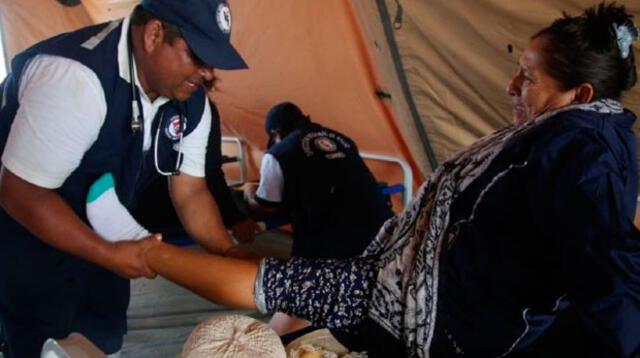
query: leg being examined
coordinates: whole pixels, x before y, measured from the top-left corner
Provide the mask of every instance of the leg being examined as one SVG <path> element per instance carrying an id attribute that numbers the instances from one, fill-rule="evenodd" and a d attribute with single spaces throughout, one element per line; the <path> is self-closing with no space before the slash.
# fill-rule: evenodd
<path id="1" fill-rule="evenodd" d="M 377 276 L 377 261 L 375 257 L 363 257 L 344 260 L 298 258 L 294 257 L 286 260 L 266 259 L 261 263 L 260 271 L 256 284 L 256 304 L 261 312 L 281 312 L 310 321 L 313 325 L 334 328 L 344 328 L 360 324 L 366 316 L 372 288 Z"/>
<path id="2" fill-rule="evenodd" d="M 161 243 L 150 248 L 145 254 L 146 260 L 153 271 L 182 286 L 214 302 L 227 306 L 245 308 L 257 308 L 266 313 L 281 312 L 308 320 L 315 325 L 333 328 L 343 328 L 360 324 L 368 310 L 368 303 L 377 274 L 377 259 L 373 257 L 363 257 L 343 260 L 292 258 L 287 260 L 265 259 L 260 263 L 196 251 Z M 98 200 L 109 210 L 96 210 L 88 219 L 99 235 L 103 225 L 98 225 L 108 213 L 110 226 L 117 226 L 121 223 L 113 222 L 114 218 L 126 218 L 126 226 L 138 228 L 137 222 L 132 225 L 126 208 L 119 203 L 116 196 L 98 195 Z M 113 215 L 114 210 L 124 215 Z"/>

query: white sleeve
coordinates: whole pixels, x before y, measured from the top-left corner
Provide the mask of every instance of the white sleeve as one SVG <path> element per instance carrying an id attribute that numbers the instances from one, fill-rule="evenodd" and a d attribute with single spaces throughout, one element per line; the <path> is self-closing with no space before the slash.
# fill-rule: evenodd
<path id="1" fill-rule="evenodd" d="M 273 155 L 268 153 L 263 156 L 260 171 L 260 180 L 258 188 L 255 195 L 260 199 L 276 203 L 281 203 L 283 199 L 284 181 L 283 174 L 279 163 Z"/>
<path id="2" fill-rule="evenodd" d="M 183 160 L 180 169 L 180 171 L 192 176 L 199 177 L 205 177 L 205 163 L 206 151 L 211 125 L 211 108 L 207 99 L 205 99 L 205 106 L 202 117 L 197 127 L 188 135 L 183 138 L 182 146 Z M 178 142 L 174 146 L 174 150 L 179 151 Z"/>
<path id="3" fill-rule="evenodd" d="M 61 57 L 46 55 L 37 55 L 26 65 L 20 80 L 18 99 L 20 104 L 10 131 L 2 158 L 3 165 L 19 177 L 31 183 L 45 188 L 54 189 L 60 187 L 71 173 L 78 167 L 85 153 L 96 140 L 106 115 L 106 102 L 103 89 L 95 73 L 87 67 L 76 61 Z"/>

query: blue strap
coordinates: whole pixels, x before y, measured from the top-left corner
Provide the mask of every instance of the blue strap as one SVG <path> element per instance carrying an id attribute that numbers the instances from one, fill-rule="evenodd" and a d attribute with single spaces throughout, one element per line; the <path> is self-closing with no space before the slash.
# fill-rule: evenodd
<path id="1" fill-rule="evenodd" d="M 382 193 L 385 195 L 389 195 L 405 191 L 405 188 L 403 184 L 395 184 L 397 185 L 388 186 L 381 189 Z"/>

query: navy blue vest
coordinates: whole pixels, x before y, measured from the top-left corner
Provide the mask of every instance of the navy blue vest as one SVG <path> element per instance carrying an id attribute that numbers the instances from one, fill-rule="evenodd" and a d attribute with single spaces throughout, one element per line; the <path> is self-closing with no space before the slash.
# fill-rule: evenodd
<path id="1" fill-rule="evenodd" d="M 294 231 L 293 254 L 298 256 L 313 257 L 347 258 L 360 254 L 377 233 L 384 221 L 393 215 L 376 181 L 360 156 L 356 145 L 350 138 L 314 123 L 311 123 L 295 130 L 267 152 L 276 158 L 281 167 L 284 178 L 284 190 L 283 203 L 291 218 Z"/>
<path id="2" fill-rule="evenodd" d="M 59 35 L 39 43 L 16 56 L 12 62 L 11 73 L 2 85 L 3 101 L 0 111 L 0 148 L 4 149 L 11 124 L 20 105 L 17 99 L 20 77 L 28 60 L 39 54 L 57 55 L 78 61 L 94 71 L 103 87 L 107 106 L 107 114 L 103 125 L 95 142 L 84 155 L 79 166 L 56 191 L 62 196 L 82 219 L 86 221 L 85 208 L 85 199 L 89 186 L 102 174 L 110 172 L 114 175 L 117 193 L 122 203 L 128 208 L 133 208 L 137 202 L 138 196 L 152 179 L 158 175 L 155 168 L 153 142 L 150 150 L 143 153 L 143 134 L 141 130 L 133 132 L 131 127 L 132 109 L 131 103 L 133 95 L 129 83 L 120 77 L 117 56 L 117 48 L 121 33 L 122 24 L 106 23 Z M 203 89 L 199 89 L 189 100 L 183 102 L 171 101 L 162 106 L 153 120 L 151 136 L 155 139 L 156 130 L 161 126 L 158 142 L 158 165 L 164 171 L 174 170 L 177 154 L 171 147 L 178 139 L 168 134 L 167 128 L 182 114 L 186 125 L 185 135 L 189 134 L 198 124 L 203 113 L 206 96 Z M 28 232 L 7 215 L 4 211 L 0 211 L 0 232 L 14 236 L 31 236 Z M 103 37 L 93 48 L 86 48 L 81 45 L 93 37 L 97 40 Z"/>

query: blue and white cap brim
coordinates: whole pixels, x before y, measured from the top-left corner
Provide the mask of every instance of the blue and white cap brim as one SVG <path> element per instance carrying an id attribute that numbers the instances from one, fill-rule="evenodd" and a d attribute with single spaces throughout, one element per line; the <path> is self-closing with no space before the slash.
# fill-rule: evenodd
<path id="1" fill-rule="evenodd" d="M 181 32 L 187 43 L 198 58 L 206 64 L 212 67 L 227 70 L 246 69 L 248 66 L 233 46 L 227 41 L 217 41 L 201 34 L 181 29 Z"/>

